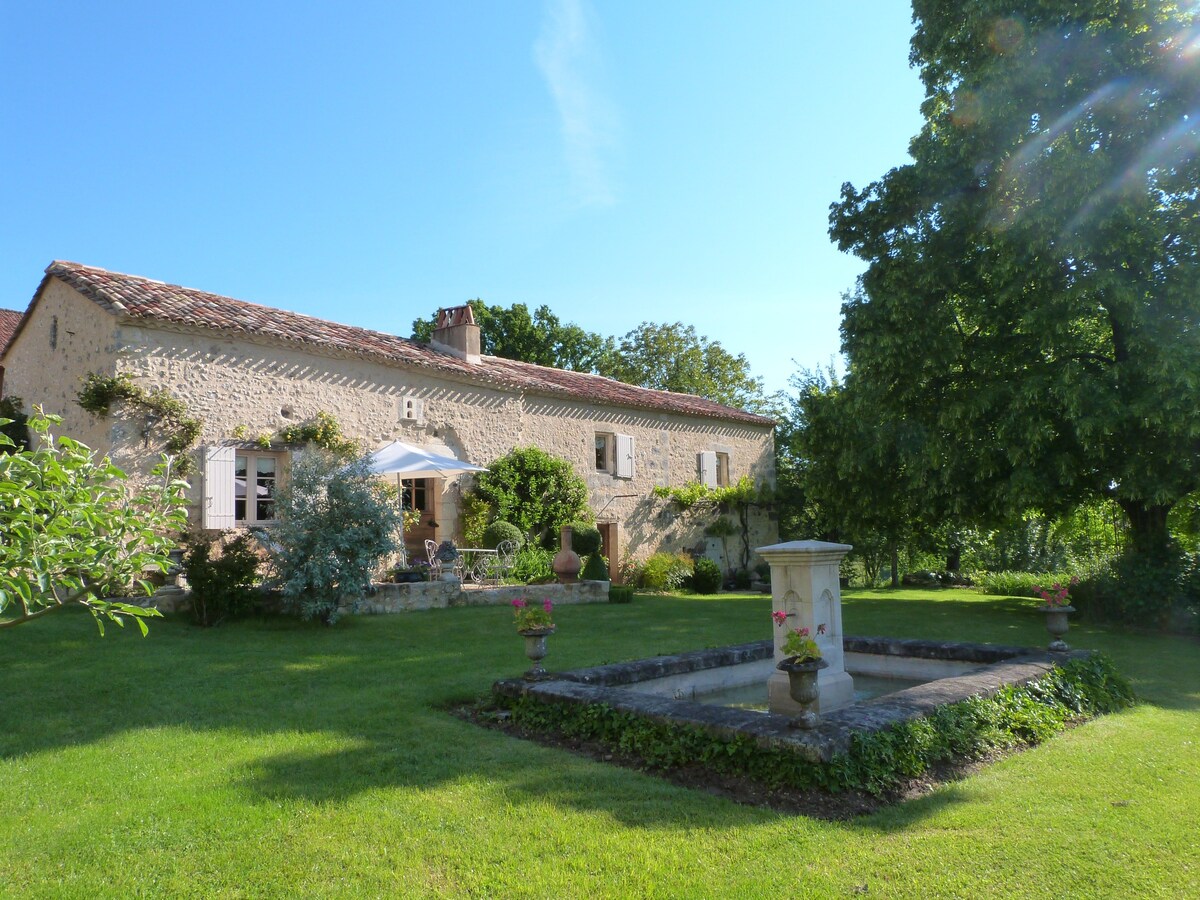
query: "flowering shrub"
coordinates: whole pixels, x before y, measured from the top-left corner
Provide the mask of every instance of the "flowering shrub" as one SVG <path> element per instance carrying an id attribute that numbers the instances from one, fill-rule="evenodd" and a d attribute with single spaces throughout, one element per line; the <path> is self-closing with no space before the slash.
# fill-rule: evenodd
<path id="1" fill-rule="evenodd" d="M 514 621 L 518 632 L 527 630 L 554 627 L 551 615 L 553 605 L 551 599 L 545 599 L 539 607 L 530 605 L 523 597 L 511 601 L 514 608 Z"/>
<path id="2" fill-rule="evenodd" d="M 782 648 L 785 657 L 794 658 L 798 662 L 822 659 L 822 655 L 820 649 L 807 626 L 788 630 Z M 772 613 L 772 617 L 777 627 L 783 627 L 791 614 L 778 609 Z M 824 635 L 827 627 L 823 623 L 817 626 L 817 635 Z"/>
<path id="3" fill-rule="evenodd" d="M 1034 592 L 1043 600 L 1048 607 L 1064 607 L 1070 604 L 1069 588 L 1055 581 L 1049 589 L 1036 584 L 1033 588 Z M 1072 577 L 1069 582 L 1070 586 L 1078 585 L 1078 577 Z"/>

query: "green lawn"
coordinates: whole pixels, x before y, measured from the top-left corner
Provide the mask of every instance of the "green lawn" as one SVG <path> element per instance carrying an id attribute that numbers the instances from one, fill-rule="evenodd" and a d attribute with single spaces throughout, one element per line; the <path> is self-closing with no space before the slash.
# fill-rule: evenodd
<path id="1" fill-rule="evenodd" d="M 0 891 L 6 896 L 612 896 L 785 897 L 880 897 L 1200 897 L 1200 644 L 1193 640 L 1086 627 L 1072 630 L 1072 645 L 1102 649 L 1133 681 L 1144 702 L 1126 713 L 1103 717 L 918 800 L 848 823 L 829 823 L 747 807 L 471 726 L 443 712 L 444 704 L 483 695 L 493 679 L 522 672 L 526 662 L 506 608 L 471 608 L 376 617 L 347 617 L 333 629 L 259 620 L 204 631 L 174 619 L 152 621 L 149 638 L 110 626 L 102 639 L 87 614 L 67 612 L 0 634 Z M 566 668 L 768 637 L 769 599 L 640 597 L 632 604 L 559 608 L 548 666 Z M 843 607 L 846 633 L 1042 644 L 1046 637 L 1031 602 L 956 592 L 850 592 Z"/>

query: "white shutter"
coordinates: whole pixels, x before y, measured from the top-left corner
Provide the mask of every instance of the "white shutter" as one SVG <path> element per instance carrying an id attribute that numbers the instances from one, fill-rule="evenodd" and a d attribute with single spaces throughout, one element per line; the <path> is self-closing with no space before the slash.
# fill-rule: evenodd
<path id="1" fill-rule="evenodd" d="M 715 488 L 717 485 L 717 457 L 715 451 L 702 451 L 698 455 L 699 479 L 702 486 Z"/>
<path id="2" fill-rule="evenodd" d="M 616 477 L 630 479 L 634 478 L 634 460 L 633 437 L 628 435 L 616 434 Z"/>
<path id="3" fill-rule="evenodd" d="M 205 529 L 229 529 L 235 527 L 235 482 L 234 478 L 235 448 L 231 446 L 205 447 L 204 456 L 202 524 Z"/>

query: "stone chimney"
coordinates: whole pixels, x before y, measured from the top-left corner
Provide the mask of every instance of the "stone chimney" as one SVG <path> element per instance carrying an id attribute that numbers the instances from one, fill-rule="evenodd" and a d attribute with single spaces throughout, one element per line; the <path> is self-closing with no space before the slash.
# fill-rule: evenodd
<path id="1" fill-rule="evenodd" d="M 439 310 L 435 329 L 432 335 L 431 344 L 433 348 L 460 358 L 471 364 L 479 364 L 481 357 L 481 346 L 480 327 L 475 323 L 472 308 L 467 305 Z"/>

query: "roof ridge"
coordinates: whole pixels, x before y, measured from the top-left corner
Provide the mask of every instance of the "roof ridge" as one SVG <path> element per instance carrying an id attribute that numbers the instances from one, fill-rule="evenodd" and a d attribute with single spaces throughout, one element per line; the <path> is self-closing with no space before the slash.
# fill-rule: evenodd
<path id="1" fill-rule="evenodd" d="M 268 338 L 306 346 L 375 357 L 390 363 L 435 370 L 455 377 L 502 386 L 508 389 L 569 397 L 618 405 L 764 425 L 773 424 L 772 419 L 698 396 L 629 384 L 591 372 L 580 372 L 495 356 L 483 356 L 474 364 L 407 337 L 260 304 L 181 285 L 57 259 L 46 268 L 46 277 L 59 277 L 89 299 L 119 315 Z"/>
<path id="2" fill-rule="evenodd" d="M 197 290 L 180 285 L 176 285 L 160 280 L 132 273 L 125 273 L 67 260 L 54 259 L 44 270 L 49 275 L 54 267 L 67 266 L 120 277 L 135 279 L 146 282 L 181 288 L 187 290 Z"/>

